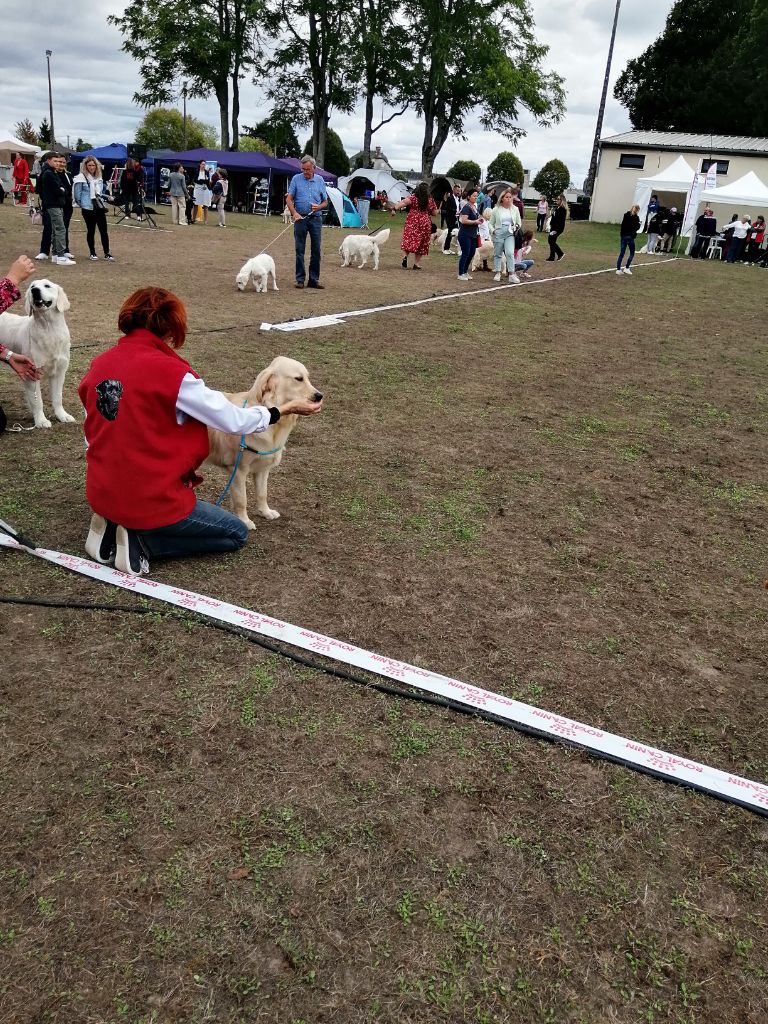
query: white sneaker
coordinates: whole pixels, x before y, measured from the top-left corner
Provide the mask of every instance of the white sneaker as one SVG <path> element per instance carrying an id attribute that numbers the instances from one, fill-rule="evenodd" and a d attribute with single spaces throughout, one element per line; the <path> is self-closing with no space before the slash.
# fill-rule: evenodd
<path id="1" fill-rule="evenodd" d="M 501 277 L 500 273 L 495 273 L 495 274 L 493 278 L 494 282 L 500 282 Z"/>
<path id="2" fill-rule="evenodd" d="M 458 275 L 456 280 L 462 281 L 466 281 L 470 280 L 469 276 L 467 275 Z"/>
<path id="3" fill-rule="evenodd" d="M 35 257 L 36 260 L 41 261 L 45 261 L 49 258 L 47 254 L 42 252 Z"/>
<path id="4" fill-rule="evenodd" d="M 508 283 L 517 284 L 521 284 L 519 277 L 515 274 L 510 274 L 508 279 Z"/>
<path id="5" fill-rule="evenodd" d="M 623 271 L 622 269 L 618 269 L 616 272 L 617 275 L 621 276 L 623 275 Z"/>
<path id="6" fill-rule="evenodd" d="M 446 256 L 450 256 L 454 254 L 449 251 L 444 249 L 442 249 L 442 254 Z"/>
<path id="7" fill-rule="evenodd" d="M 627 267 L 626 266 L 623 270 L 623 274 L 629 275 L 632 276 L 632 270 Z"/>
<path id="8" fill-rule="evenodd" d="M 70 252 L 66 251 L 64 255 L 66 258 L 74 260 L 75 259 L 74 255 Z"/>
<path id="9" fill-rule="evenodd" d="M 52 262 L 59 266 L 63 266 L 76 265 L 76 261 L 65 256 L 59 257 L 53 257 Z"/>

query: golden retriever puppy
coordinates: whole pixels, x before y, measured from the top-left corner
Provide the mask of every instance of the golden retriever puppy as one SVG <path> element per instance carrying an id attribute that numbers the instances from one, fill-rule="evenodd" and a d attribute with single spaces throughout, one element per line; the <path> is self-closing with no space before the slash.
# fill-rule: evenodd
<path id="1" fill-rule="evenodd" d="M 248 514 L 247 487 L 250 480 L 255 487 L 256 513 L 266 519 L 277 519 L 280 513 L 269 507 L 267 499 L 268 480 L 270 471 L 280 465 L 287 441 L 298 420 L 298 415 L 285 415 L 263 432 L 244 436 L 245 447 L 230 487 L 232 510 L 251 530 L 256 526 Z M 260 373 L 249 391 L 226 395 L 236 406 L 249 405 L 280 406 L 288 401 L 300 399 L 316 402 L 321 401 L 323 396 L 310 381 L 306 367 L 298 361 L 279 355 Z M 209 428 L 210 451 L 207 462 L 223 468 L 231 475 L 241 444 L 240 437 Z"/>

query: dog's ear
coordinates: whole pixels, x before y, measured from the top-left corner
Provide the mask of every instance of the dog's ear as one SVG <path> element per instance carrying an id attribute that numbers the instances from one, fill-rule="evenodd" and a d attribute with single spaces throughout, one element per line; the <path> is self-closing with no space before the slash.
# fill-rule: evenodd
<path id="1" fill-rule="evenodd" d="M 62 288 L 58 287 L 56 307 L 59 312 L 64 313 L 70 309 L 70 303 L 66 294 Z"/>
<path id="2" fill-rule="evenodd" d="M 30 285 L 26 292 L 24 303 L 24 310 L 27 315 L 32 315 L 32 297 L 31 290 L 32 286 Z"/>
<path id="3" fill-rule="evenodd" d="M 271 366 L 260 372 L 255 381 L 251 393 L 259 404 L 267 404 L 268 399 L 274 397 L 278 381 L 278 376 Z"/>

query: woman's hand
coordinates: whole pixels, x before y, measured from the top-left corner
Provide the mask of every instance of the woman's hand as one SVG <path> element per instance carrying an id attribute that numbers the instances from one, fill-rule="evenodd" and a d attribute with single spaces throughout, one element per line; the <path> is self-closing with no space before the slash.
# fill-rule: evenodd
<path id="1" fill-rule="evenodd" d="M 6 277 L 17 287 L 35 272 L 35 265 L 31 259 L 24 255 L 18 257 L 9 270 Z"/>
<path id="2" fill-rule="evenodd" d="M 10 357 L 9 364 L 19 377 L 24 380 L 35 381 L 39 380 L 43 373 L 42 368 L 37 367 L 32 359 L 23 355 L 13 353 Z"/>
<path id="3" fill-rule="evenodd" d="M 322 401 L 314 402 L 298 399 L 292 400 L 279 406 L 280 416 L 293 414 L 300 415 L 312 415 L 320 412 L 322 408 Z"/>

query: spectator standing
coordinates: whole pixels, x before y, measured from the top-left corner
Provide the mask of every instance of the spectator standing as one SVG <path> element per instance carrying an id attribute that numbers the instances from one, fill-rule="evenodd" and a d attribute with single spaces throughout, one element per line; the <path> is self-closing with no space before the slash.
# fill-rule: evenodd
<path id="1" fill-rule="evenodd" d="M 211 200 L 211 177 L 205 160 L 201 160 L 196 174 L 194 192 L 194 201 L 196 209 L 194 214 L 193 223 L 199 219 L 199 215 L 198 211 L 202 208 L 202 215 L 203 223 L 207 225 L 207 215 Z"/>
<path id="2" fill-rule="evenodd" d="M 617 275 L 627 274 L 631 276 L 632 272 L 630 268 L 635 254 L 635 240 L 641 226 L 639 215 L 640 205 L 633 205 L 630 210 L 625 213 L 620 228 L 620 251 L 617 263 Z M 626 250 L 629 249 L 629 256 L 627 260 L 626 267 L 622 268 L 622 264 Z"/>
<path id="3" fill-rule="evenodd" d="M 520 196 L 520 186 L 515 184 L 511 186 L 512 199 L 513 204 L 518 211 L 520 217 L 521 225 L 523 223 L 525 215 L 525 209 L 524 204 Z"/>
<path id="4" fill-rule="evenodd" d="M 307 287 L 321 290 L 324 286 L 319 283 L 321 255 L 322 211 L 328 206 L 328 196 L 325 181 L 316 171 L 316 161 L 311 155 L 305 154 L 301 159 L 301 173 L 295 175 L 291 180 L 286 198 L 286 204 L 294 222 L 295 262 L 295 287 L 304 289 L 306 276 L 305 259 L 307 234 L 310 239 L 310 263 Z"/>
<path id="5" fill-rule="evenodd" d="M 408 210 L 404 227 L 401 248 L 405 254 L 402 261 L 402 267 L 407 270 L 409 253 L 414 255 L 413 270 L 421 270 L 421 259 L 428 254 L 432 231 L 431 217 L 437 212 L 436 204 L 430 195 L 428 185 L 421 181 L 412 194 L 392 206 L 392 216 L 396 211 L 404 208 Z"/>
<path id="6" fill-rule="evenodd" d="M 13 162 L 12 176 L 14 184 L 13 186 L 14 190 L 17 194 L 17 200 L 19 205 L 27 205 L 27 198 L 30 187 L 30 176 L 28 163 L 21 153 L 17 153 Z"/>
<path id="7" fill-rule="evenodd" d="M 450 250 L 452 232 L 456 229 L 462 202 L 461 188 L 458 184 L 454 184 L 451 193 L 447 193 L 442 206 L 442 213 L 447 231 L 442 251 L 444 255 L 451 255 Z"/>
<path id="8" fill-rule="evenodd" d="M 732 264 L 741 260 L 747 236 L 751 226 L 749 216 L 745 214 L 741 218 L 732 222 L 731 229 L 731 239 L 726 260 L 727 262 Z"/>
<path id="9" fill-rule="evenodd" d="M 657 194 L 652 194 L 651 198 L 649 202 L 645 222 L 647 230 L 650 231 L 650 221 L 661 209 L 659 200 Z"/>
<path id="10" fill-rule="evenodd" d="M 218 214 L 218 227 L 222 228 L 226 227 L 225 214 L 225 206 L 228 193 L 228 174 L 226 170 L 220 169 L 213 187 L 213 202 Z"/>
<path id="11" fill-rule="evenodd" d="M 464 203 L 459 214 L 459 223 L 458 240 L 461 251 L 458 272 L 458 280 L 463 281 L 472 280 L 469 271 L 477 245 L 478 235 L 478 228 L 481 218 L 476 206 L 478 191 L 476 187 L 470 186 L 463 193 Z"/>
<path id="12" fill-rule="evenodd" d="M 749 232 L 745 252 L 745 260 L 749 263 L 757 263 L 760 258 L 761 250 L 765 235 L 766 226 L 764 217 L 760 214 L 756 219 Z"/>
<path id="13" fill-rule="evenodd" d="M 660 225 L 661 237 L 660 241 L 661 245 L 660 251 L 668 254 L 673 247 L 677 231 L 676 208 L 672 207 L 667 211 L 663 212 Z"/>
<path id="14" fill-rule="evenodd" d="M 48 256 L 48 249 L 52 248 L 51 263 L 64 266 L 75 265 L 74 259 L 67 255 L 64 210 L 67 193 L 66 182 L 58 170 L 61 158 L 55 153 L 46 153 L 45 163 L 37 185 L 43 212 L 43 232 L 38 260 L 46 260 Z"/>
<path id="15" fill-rule="evenodd" d="M 141 193 L 144 183 L 144 172 L 139 161 L 129 157 L 121 176 L 120 183 L 120 189 L 123 198 L 125 217 L 131 218 L 132 211 L 136 212 L 139 220 L 143 220 L 143 206 L 141 202 Z"/>
<path id="16" fill-rule="evenodd" d="M 664 215 L 666 211 L 659 207 L 648 222 L 648 232 L 645 249 L 648 254 L 655 254 L 658 245 L 661 233 L 661 227 Z"/>
<path id="17" fill-rule="evenodd" d="M 178 163 L 169 176 L 169 193 L 171 202 L 172 220 L 173 225 L 187 226 L 186 211 L 187 187 L 183 164 Z"/>
<path id="18" fill-rule="evenodd" d="M 549 205 L 545 196 L 541 195 L 537 204 L 536 212 L 537 220 L 536 231 L 540 233 L 544 231 L 546 221 L 549 211 Z"/>
<path id="19" fill-rule="evenodd" d="M 80 172 L 75 178 L 73 184 L 73 201 L 80 207 L 86 227 L 86 235 L 91 261 L 99 260 L 95 249 L 95 234 L 98 229 L 105 259 L 112 263 L 115 258 L 111 255 L 107 224 L 104 182 L 101 163 L 94 157 L 89 155 L 81 162 Z"/>
<path id="20" fill-rule="evenodd" d="M 489 225 L 492 235 L 494 246 L 494 281 L 500 281 L 501 275 L 501 256 L 505 255 L 509 283 L 520 283 L 515 274 L 515 235 L 521 228 L 519 212 L 512 202 L 512 193 L 510 189 L 505 189 L 501 194 L 498 202 L 491 214 Z"/>
<path id="21" fill-rule="evenodd" d="M 706 208 L 696 221 L 696 238 L 690 254 L 692 258 L 706 259 L 708 255 L 710 242 L 717 234 L 717 224 L 712 209 Z"/>
<path id="22" fill-rule="evenodd" d="M 547 259 L 549 262 L 562 260 L 565 255 L 559 246 L 558 239 L 565 229 L 567 209 L 566 197 L 562 194 L 557 198 L 555 207 L 551 215 L 548 239 L 550 251 L 550 255 Z"/>

